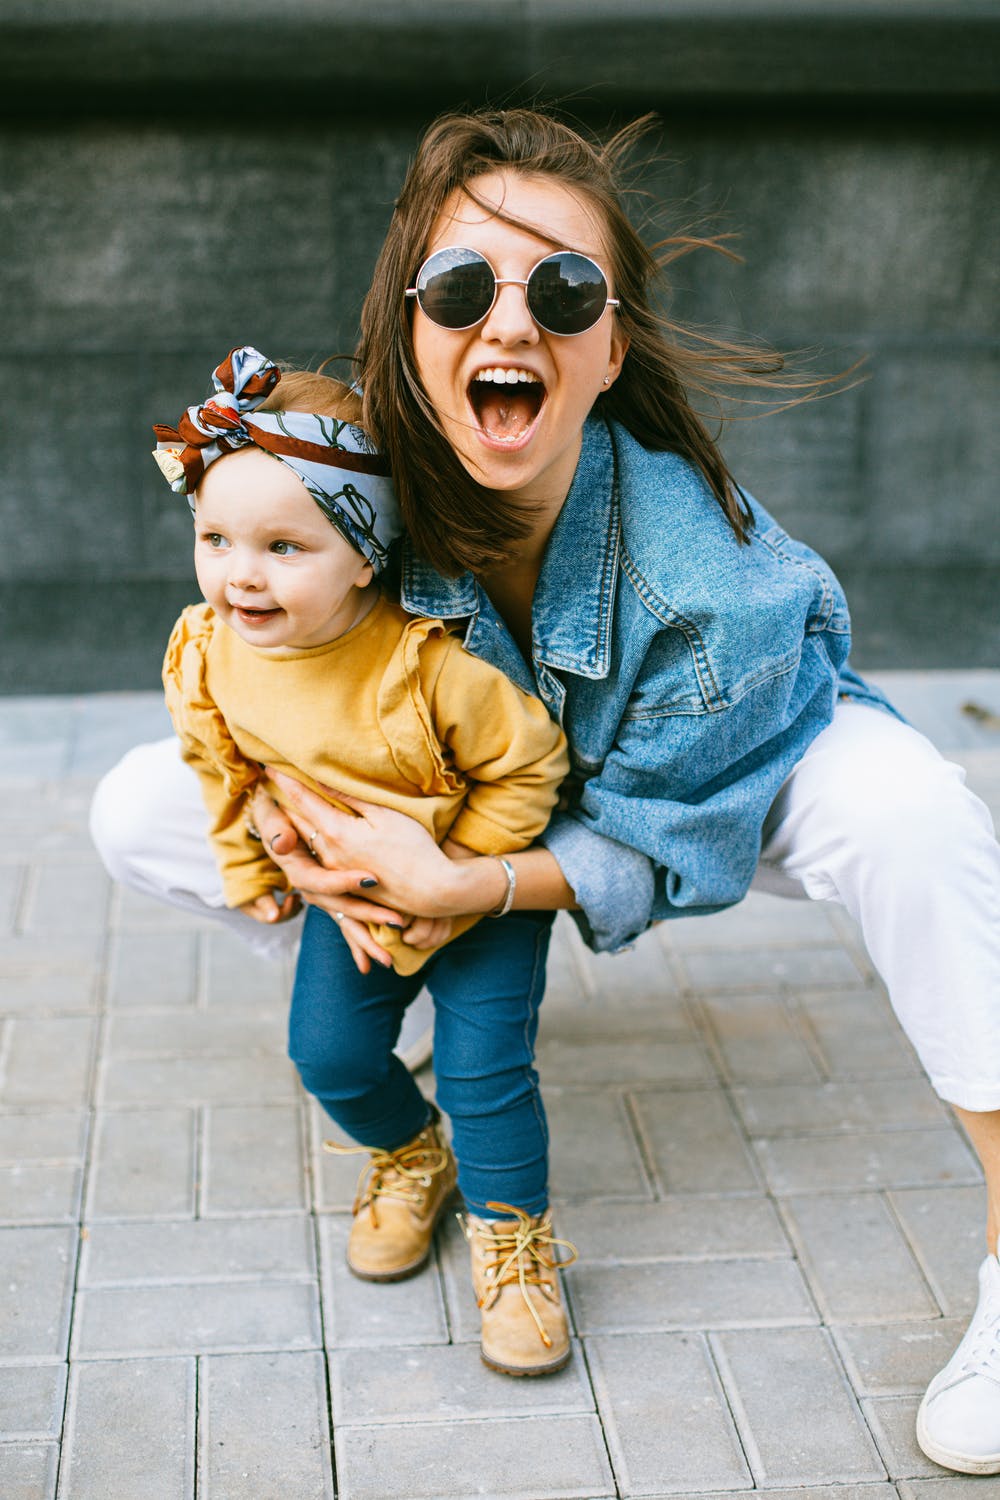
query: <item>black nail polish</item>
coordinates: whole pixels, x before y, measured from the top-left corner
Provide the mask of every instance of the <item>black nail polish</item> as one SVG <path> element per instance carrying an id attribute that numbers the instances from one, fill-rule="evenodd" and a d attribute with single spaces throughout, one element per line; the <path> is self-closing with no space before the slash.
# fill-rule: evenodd
<path id="1" fill-rule="evenodd" d="M 405 930 L 403 925 L 391 922 L 386 924 L 393 930 L 396 931 L 401 932 Z"/>
<path id="2" fill-rule="evenodd" d="M 359 881 L 360 887 L 367 889 L 377 886 L 378 882 L 375 878 L 369 877 L 365 877 Z"/>

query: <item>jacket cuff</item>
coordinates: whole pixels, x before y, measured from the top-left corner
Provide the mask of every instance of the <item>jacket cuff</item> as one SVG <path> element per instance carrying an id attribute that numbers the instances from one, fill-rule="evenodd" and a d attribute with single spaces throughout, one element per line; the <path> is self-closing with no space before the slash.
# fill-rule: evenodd
<path id="1" fill-rule="evenodd" d="M 571 913 L 587 945 L 596 952 L 617 952 L 632 945 L 652 921 L 655 884 L 653 863 L 645 854 L 592 831 L 570 816 L 556 816 L 538 841 L 554 855 L 568 883 L 574 891 L 580 910 Z"/>

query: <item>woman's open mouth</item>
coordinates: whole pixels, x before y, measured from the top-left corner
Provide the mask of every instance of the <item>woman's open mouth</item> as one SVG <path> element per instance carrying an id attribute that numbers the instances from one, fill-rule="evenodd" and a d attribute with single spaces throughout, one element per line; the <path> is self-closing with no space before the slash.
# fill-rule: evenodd
<path id="1" fill-rule="evenodd" d="M 468 385 L 468 399 L 481 434 L 491 446 L 516 447 L 529 438 L 546 398 L 545 385 L 539 377 L 525 368 L 495 366 L 479 369 Z"/>

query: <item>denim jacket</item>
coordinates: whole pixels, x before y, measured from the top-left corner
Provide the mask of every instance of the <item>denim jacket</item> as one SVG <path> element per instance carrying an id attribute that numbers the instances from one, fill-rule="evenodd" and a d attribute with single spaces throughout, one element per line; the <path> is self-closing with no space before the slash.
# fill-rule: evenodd
<path id="1" fill-rule="evenodd" d="M 807 546 L 790 539 L 757 502 L 750 501 L 757 522 L 748 544 L 740 544 L 700 475 L 680 456 L 646 450 L 621 426 L 593 417 L 586 423 L 576 475 L 548 543 L 533 602 L 530 668 L 483 588 L 470 573 L 446 580 L 408 551 L 402 560 L 401 601 L 407 610 L 448 618 L 468 617 L 464 646 L 541 698 L 567 733 L 571 754 L 568 807 L 554 816 L 540 841 L 552 851 L 579 902 L 578 924 L 590 947 L 613 952 L 631 943 L 652 921 L 719 910 L 742 899 L 757 867 L 763 822 L 777 791 L 816 734 L 830 722 L 838 694 L 888 708 L 884 699 L 849 670 L 850 621 L 842 590 L 826 563 Z"/>

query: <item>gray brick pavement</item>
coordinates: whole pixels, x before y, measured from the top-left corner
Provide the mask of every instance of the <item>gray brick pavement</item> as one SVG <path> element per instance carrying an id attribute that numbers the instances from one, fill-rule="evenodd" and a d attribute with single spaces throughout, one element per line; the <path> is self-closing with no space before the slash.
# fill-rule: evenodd
<path id="1" fill-rule="evenodd" d="M 163 729 L 162 710 L 151 695 L 69 700 L 0 700 L 0 739 L 6 755 L 0 804 L 0 1485 L 2 1500 L 536 1500 L 717 1499 L 761 1489 L 773 1500 L 950 1500 L 970 1482 L 946 1475 L 918 1454 L 911 1427 L 921 1388 L 958 1340 L 975 1291 L 983 1200 L 978 1168 L 959 1128 L 928 1087 L 850 924 L 831 908 L 755 897 L 717 918 L 669 924 L 616 960 L 588 956 L 568 922 L 559 920 L 538 1053 L 552 1127 L 552 1179 L 560 1229 L 581 1251 L 567 1278 L 575 1347 L 570 1367 L 547 1381 L 508 1381 L 481 1366 L 463 1236 L 449 1218 L 430 1266 L 409 1283 L 375 1287 L 350 1278 L 342 1260 L 358 1162 L 322 1152 L 329 1125 L 301 1092 L 283 1050 L 289 972 L 257 962 L 226 934 L 109 886 L 88 845 L 85 812 L 95 775 L 129 744 Z M 964 723 L 960 755 L 983 794 L 1000 804 L 1000 746 Z M 962 681 L 902 682 L 912 714 L 925 702 L 939 719 Z M 981 1500 L 1000 1500 L 1000 1481 L 974 1481 Z"/>

